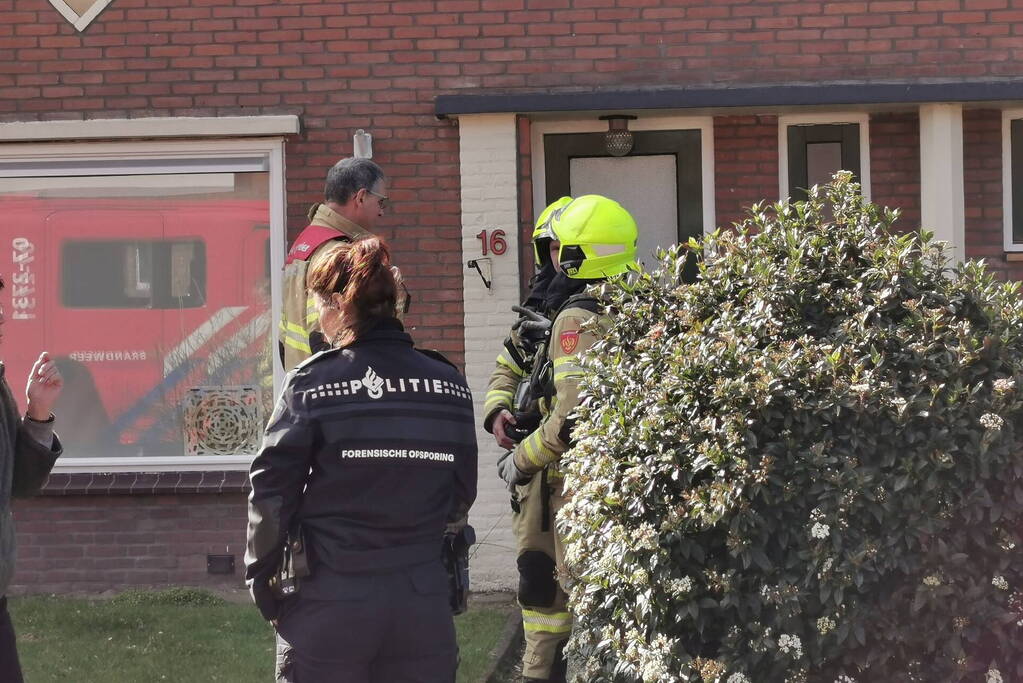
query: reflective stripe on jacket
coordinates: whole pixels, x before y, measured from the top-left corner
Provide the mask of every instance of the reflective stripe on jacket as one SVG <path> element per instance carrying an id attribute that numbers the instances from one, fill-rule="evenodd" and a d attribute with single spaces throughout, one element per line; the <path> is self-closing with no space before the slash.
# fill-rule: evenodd
<path id="1" fill-rule="evenodd" d="M 569 300 L 555 318 L 548 344 L 548 358 L 552 366 L 550 391 L 552 395 L 550 401 L 540 400 L 542 418 L 539 427 L 515 447 L 514 454 L 515 464 L 523 473 L 534 473 L 559 460 L 562 454 L 570 448 L 570 435 L 574 421 L 572 415 L 579 403 L 579 380 L 583 373 L 579 355 L 592 347 L 598 339 L 598 331 L 589 326 L 582 331 L 583 324 L 596 317 L 598 328 L 605 326 L 609 320 L 603 313 L 596 312 L 596 301 L 588 297 L 577 297 Z"/>
<path id="2" fill-rule="evenodd" d="M 477 495 L 477 449 L 471 393 L 458 369 L 428 352 L 417 350 L 396 319 L 383 320 L 351 345 L 315 355 L 290 372 L 264 436 L 262 447 L 251 467 L 245 576 L 256 592 L 262 590 L 279 557 L 287 530 L 300 521 L 310 553 L 313 575 L 321 565 L 339 573 L 381 571 L 439 559 L 445 524 L 461 519 Z"/>

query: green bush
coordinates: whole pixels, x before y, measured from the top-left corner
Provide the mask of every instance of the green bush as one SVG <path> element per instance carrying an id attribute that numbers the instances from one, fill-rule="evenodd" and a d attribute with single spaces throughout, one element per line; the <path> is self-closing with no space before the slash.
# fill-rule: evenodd
<path id="1" fill-rule="evenodd" d="M 896 213 L 867 203 L 845 173 L 829 184 L 812 190 L 807 202 L 754 207 L 744 224 L 687 246 L 704 254 L 697 282 L 683 284 L 684 249 L 664 254 L 659 271 L 610 288 L 611 331 L 590 356 L 575 448 L 565 456 L 566 484 L 572 497 L 558 521 L 568 541 L 572 607 L 578 618 L 569 648 L 583 681 L 796 682 L 1023 681 L 1023 566 L 1020 555 L 1023 514 L 1023 312 L 1018 283 L 998 283 L 977 261 L 947 269 L 947 256 L 928 234 L 891 232 Z"/>

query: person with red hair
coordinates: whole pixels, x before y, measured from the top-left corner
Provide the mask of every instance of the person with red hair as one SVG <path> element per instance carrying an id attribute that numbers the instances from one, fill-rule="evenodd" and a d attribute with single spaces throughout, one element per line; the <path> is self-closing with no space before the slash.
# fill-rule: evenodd
<path id="1" fill-rule="evenodd" d="M 455 681 L 457 652 L 446 573 L 441 557 L 443 535 L 465 524 L 467 513 L 476 496 L 477 452 L 471 392 L 459 371 L 438 353 L 419 350 L 394 316 L 398 287 L 386 245 L 374 236 L 337 246 L 309 272 L 309 288 L 319 310 L 320 326 L 332 349 L 316 354 L 290 372 L 251 469 L 246 577 L 256 604 L 278 632 L 278 680 L 329 683 L 442 683 Z M 288 577 L 281 580 L 281 557 L 286 548 Z"/>

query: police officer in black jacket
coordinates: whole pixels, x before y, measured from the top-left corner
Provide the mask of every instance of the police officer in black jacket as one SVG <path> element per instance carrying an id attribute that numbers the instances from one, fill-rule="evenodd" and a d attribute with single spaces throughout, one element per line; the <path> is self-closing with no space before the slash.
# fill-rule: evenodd
<path id="1" fill-rule="evenodd" d="M 290 372 L 266 431 L 262 448 L 252 465 L 245 577 L 259 609 L 278 631 L 278 680 L 302 683 L 435 683 L 455 681 L 457 649 L 448 595 L 448 579 L 440 557 L 443 534 L 462 524 L 476 495 L 477 455 L 471 394 L 458 370 L 437 354 L 417 350 L 393 314 L 397 290 L 386 247 L 373 237 L 342 246 L 310 273 L 310 290 L 319 302 L 321 327 L 335 348 L 315 355 Z M 293 571 L 282 589 L 281 556 L 292 550 L 301 557 L 286 558 L 292 570 L 308 565 L 309 571 Z"/>

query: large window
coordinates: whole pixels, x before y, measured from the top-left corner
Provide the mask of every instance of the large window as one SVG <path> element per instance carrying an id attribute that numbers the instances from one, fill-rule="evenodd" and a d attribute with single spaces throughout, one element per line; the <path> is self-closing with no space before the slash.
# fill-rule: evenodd
<path id="1" fill-rule="evenodd" d="M 8 283 L 0 298 L 9 312 L 1 352 L 16 397 L 23 394 L 23 379 L 40 350 L 47 349 L 62 369 L 66 385 L 55 411 L 66 452 L 60 466 L 81 469 L 220 469 L 245 466 L 256 451 L 274 392 L 274 294 L 284 243 L 280 141 L 262 139 L 222 142 L 79 145 L 30 149 L 0 144 L 0 272 Z M 268 253 L 279 267 L 267 267 Z"/>
<path id="2" fill-rule="evenodd" d="M 869 197 L 869 166 L 867 116 L 862 114 L 843 115 L 838 114 L 781 116 L 779 120 L 780 134 L 780 189 L 782 198 L 787 196 L 794 200 L 804 200 L 810 187 L 829 182 L 833 174 L 839 170 L 852 171 L 855 181 L 861 183 L 865 196 Z"/>

